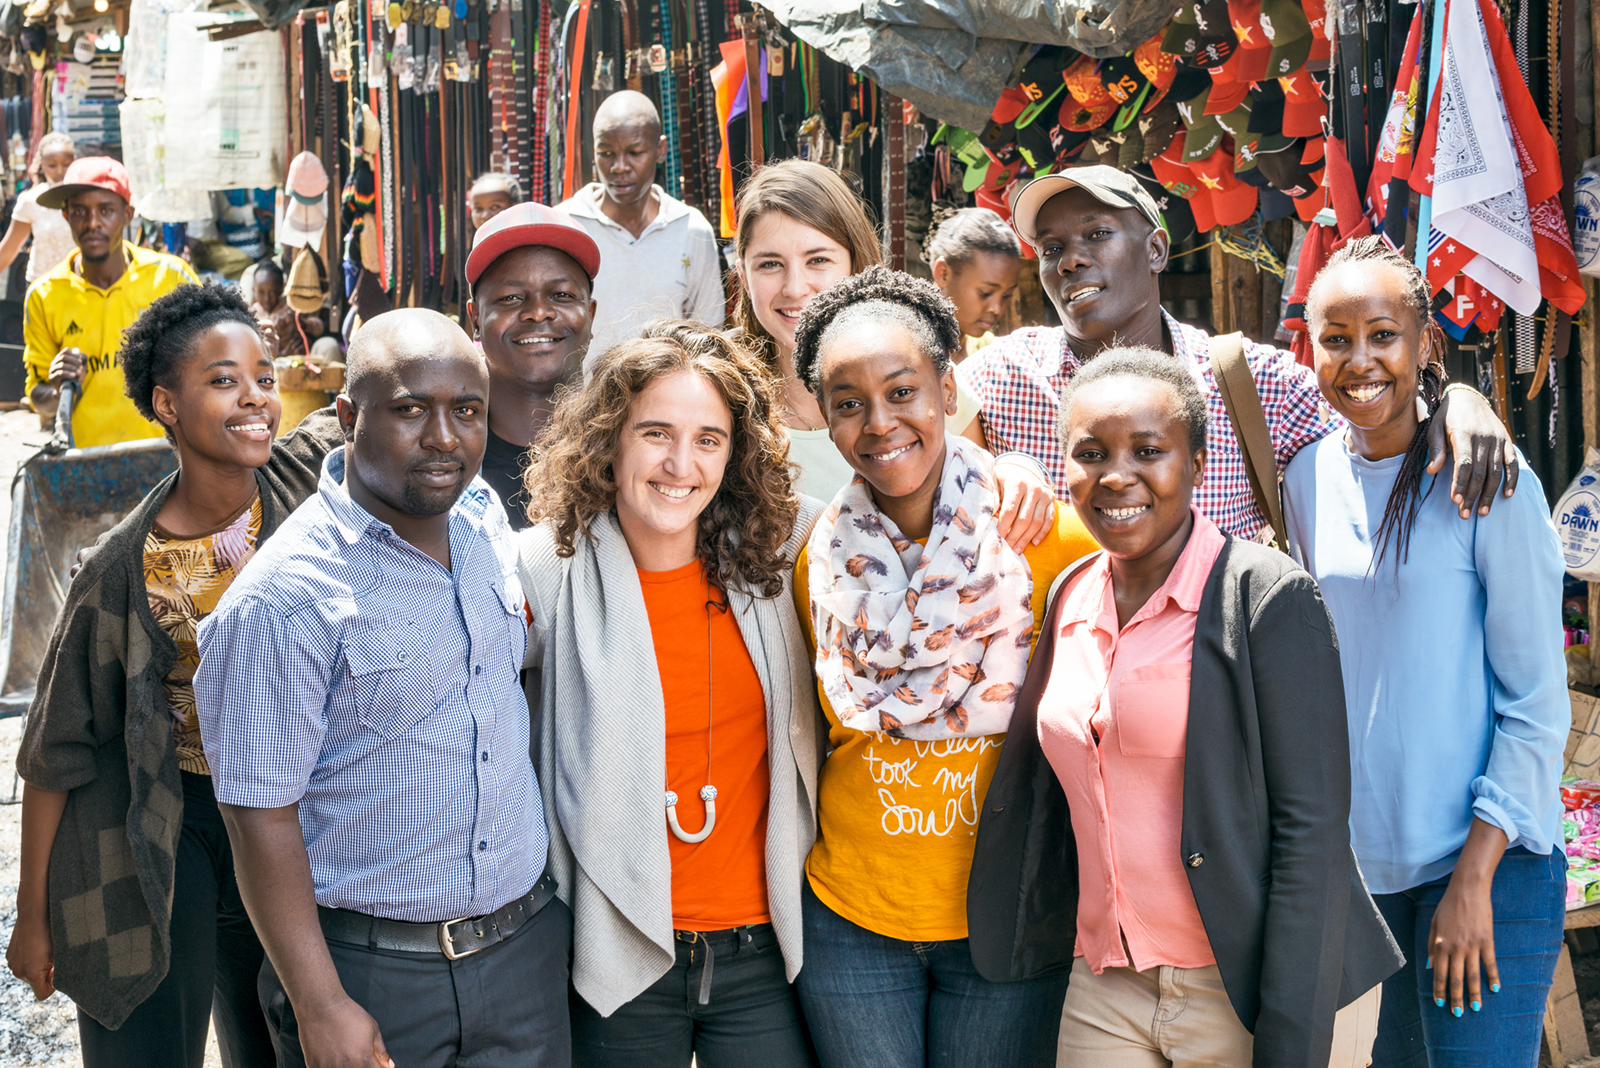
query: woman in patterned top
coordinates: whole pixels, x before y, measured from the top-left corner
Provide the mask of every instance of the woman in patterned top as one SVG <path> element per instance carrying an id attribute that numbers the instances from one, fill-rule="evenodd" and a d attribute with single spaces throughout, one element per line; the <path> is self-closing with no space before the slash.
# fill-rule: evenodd
<path id="1" fill-rule="evenodd" d="M 1096 547 L 1072 510 L 1053 507 L 1044 539 L 1019 553 L 1000 533 L 1000 495 L 991 454 L 953 431 L 957 404 L 952 362 L 961 338 L 955 309 L 933 284 L 877 265 L 820 293 L 808 304 L 796 334 L 797 372 L 819 402 L 833 443 L 855 473 L 818 522 L 796 567 L 797 602 L 816 639 L 815 665 L 831 742 L 819 779 L 817 839 L 808 857 L 802 907 L 808 964 L 797 983 L 822 1068 L 913 1068 L 927 1064 L 1045 1066 L 1052 1063 L 1066 976 L 1046 975 L 1019 982 L 991 982 L 977 971 L 969 948 L 967 891 L 979 812 L 998 761 L 1049 585 L 1057 573 Z"/>
<path id="2" fill-rule="evenodd" d="M 129 394 L 142 415 L 163 425 L 180 464 L 101 544 L 74 580 L 47 655 L 26 725 L 17 767 L 24 780 L 21 878 L 8 965 L 42 1000 L 59 987 L 77 1002 L 85 1066 L 201 1066 L 212 1013 L 226 1062 L 240 1066 L 269 1066 L 275 1059 L 254 988 L 263 952 L 239 898 L 227 836 L 217 808 L 196 722 L 191 680 L 197 663 L 196 628 L 264 538 L 309 489 L 305 471 L 272 447 L 280 412 L 272 360 L 248 308 L 233 288 L 189 286 L 157 300 L 126 334 L 120 355 Z"/>

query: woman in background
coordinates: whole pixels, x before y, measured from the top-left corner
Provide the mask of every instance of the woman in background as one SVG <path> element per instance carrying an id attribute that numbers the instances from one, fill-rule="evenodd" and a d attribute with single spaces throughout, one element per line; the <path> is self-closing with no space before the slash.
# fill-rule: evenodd
<path id="1" fill-rule="evenodd" d="M 29 285 L 64 261 L 77 247 L 63 213 L 43 208 L 36 201 L 40 194 L 61 182 L 67 169 L 77 156 L 74 141 L 65 132 L 53 131 L 42 138 L 30 174 L 33 184 L 18 196 L 10 224 L 0 244 L 0 273 L 8 269 L 30 235 L 33 240 L 26 272 L 26 280 Z"/>
<path id="2" fill-rule="evenodd" d="M 1013 229 L 995 212 L 986 208 L 968 208 L 954 211 L 935 209 L 936 225 L 927 242 L 925 257 L 931 268 L 934 282 L 954 305 L 965 343 L 956 360 L 960 361 L 995 340 L 993 332 L 1009 308 L 1019 282 L 1022 250 Z"/>

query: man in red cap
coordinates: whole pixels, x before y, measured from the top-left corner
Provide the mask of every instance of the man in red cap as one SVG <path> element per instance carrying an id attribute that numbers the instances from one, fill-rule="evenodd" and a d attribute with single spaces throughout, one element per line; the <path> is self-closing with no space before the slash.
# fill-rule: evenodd
<path id="1" fill-rule="evenodd" d="M 466 311 L 469 327 L 481 344 L 490 371 L 489 435 L 482 468 L 483 477 L 501 497 L 514 528 L 527 526 L 522 474 L 528 450 L 553 411 L 557 389 L 580 378 L 594 318 L 593 281 L 601 266 L 598 246 L 581 225 L 566 213 L 534 202 L 503 209 L 478 228 L 465 270 L 472 293 Z"/>
<path id="2" fill-rule="evenodd" d="M 991 449 L 1028 452 L 1042 463 L 1062 498 L 1067 495 L 1066 460 L 1056 426 L 1061 390 L 1081 365 L 1112 346 L 1145 346 L 1174 355 L 1194 372 L 1206 393 L 1211 425 L 1205 476 L 1194 502 L 1225 531 L 1245 539 L 1256 537 L 1268 523 L 1255 501 L 1240 447 L 1209 366 L 1211 339 L 1206 332 L 1179 322 L 1162 308 L 1159 277 L 1168 262 L 1169 240 L 1153 198 L 1133 176 L 1111 167 L 1090 165 L 1037 178 L 1012 195 L 1012 222 L 1019 236 L 1037 249 L 1041 283 L 1065 326 L 1021 329 L 978 352 L 957 369 L 962 385 L 981 400 L 983 427 Z M 1515 487 L 1517 468 L 1508 434 L 1484 399 L 1468 386 L 1452 386 L 1430 431 L 1430 471 L 1442 469 L 1447 445 L 1457 461 L 1452 494 L 1465 519 L 1475 509 L 1485 514 L 1503 482 L 1508 495 Z M 1288 352 L 1245 340 L 1243 350 L 1261 400 L 1279 469 L 1301 448 L 1342 427 L 1337 417 L 1326 415 L 1314 374 Z"/>
<path id="3" fill-rule="evenodd" d="M 467 326 L 481 346 L 489 371 L 488 437 L 480 474 L 500 498 L 513 528 L 520 530 L 528 525 L 522 479 L 528 450 L 554 409 L 557 389 L 580 378 L 590 340 L 595 307 L 591 283 L 601 264 L 598 248 L 581 226 L 566 214 L 541 204 L 523 203 L 497 213 L 478 228 L 465 268 L 471 292 L 467 307 Z M 314 466 L 345 443 L 345 435 L 332 406 L 312 413 L 279 442 Z"/>
<path id="4" fill-rule="evenodd" d="M 175 257 L 135 246 L 122 237 L 133 216 L 128 175 L 121 163 L 106 156 L 78 158 L 68 169 L 62 182 L 39 196 L 40 207 L 63 212 L 79 250 L 33 284 L 26 298 L 24 317 L 27 391 L 35 410 L 46 416 L 57 411 L 62 383 L 75 381 L 81 391 L 71 418 L 75 445 L 85 447 L 162 436 L 164 430 L 141 417 L 125 393 L 125 381 L 117 356 L 123 333 L 153 301 L 180 286 L 198 281 L 187 265 Z"/>

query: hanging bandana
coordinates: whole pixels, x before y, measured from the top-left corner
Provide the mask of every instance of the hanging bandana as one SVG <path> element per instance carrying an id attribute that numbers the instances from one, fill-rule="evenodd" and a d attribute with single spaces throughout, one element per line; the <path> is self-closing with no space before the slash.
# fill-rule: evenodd
<path id="1" fill-rule="evenodd" d="M 918 741 L 1005 732 L 1026 670 L 1033 626 L 1031 570 L 1024 558 L 999 537 L 995 516 L 1000 503 L 992 473 L 992 457 L 959 437 L 946 435 L 946 464 L 934 505 L 933 524 L 925 548 L 899 532 L 877 506 L 860 475 L 842 490 L 817 524 L 809 544 L 809 577 L 819 679 L 840 723 L 852 729 L 883 732 Z"/>

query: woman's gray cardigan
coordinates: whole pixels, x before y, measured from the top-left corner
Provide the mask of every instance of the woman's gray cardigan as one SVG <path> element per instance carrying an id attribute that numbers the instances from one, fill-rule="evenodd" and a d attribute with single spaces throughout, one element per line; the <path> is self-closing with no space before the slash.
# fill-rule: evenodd
<path id="1" fill-rule="evenodd" d="M 634 561 L 614 516 L 597 518 L 588 537 L 578 537 L 572 558 L 558 557 L 551 527 L 543 523 L 520 534 L 520 572 L 532 615 L 525 685 L 533 723 L 532 744 L 550 836 L 550 864 L 574 916 L 573 985 L 601 1015 L 609 1015 L 657 981 L 675 963 L 668 830 L 665 818 L 665 707 L 649 622 Z M 803 497 L 801 513 L 784 551 L 784 589 L 769 599 L 730 589 L 731 606 L 766 697 L 770 776 L 766 853 L 769 910 L 791 982 L 802 965 L 801 893 L 804 863 L 815 837 L 817 788 L 823 734 L 812 666 L 790 594 L 791 567 L 822 505 Z"/>

